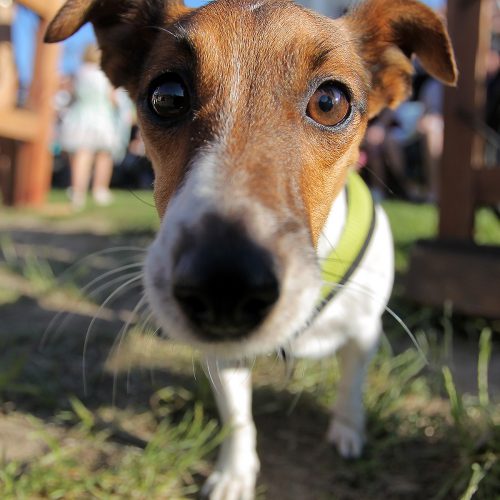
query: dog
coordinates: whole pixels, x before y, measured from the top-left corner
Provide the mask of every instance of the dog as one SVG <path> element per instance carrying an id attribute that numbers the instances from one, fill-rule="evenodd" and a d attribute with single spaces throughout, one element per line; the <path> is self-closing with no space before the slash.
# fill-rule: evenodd
<path id="1" fill-rule="evenodd" d="M 74 34 L 85 22 L 92 22 L 102 51 L 102 67 L 114 85 L 126 88 L 137 105 L 140 127 L 155 174 L 154 195 L 161 226 L 145 261 L 145 287 L 151 308 L 166 335 L 202 351 L 223 422 L 233 430 L 222 446 L 216 466 L 202 490 L 211 500 L 247 500 L 253 498 L 259 464 L 256 448 L 256 432 L 251 413 L 251 373 L 243 361 L 271 351 L 294 357 L 322 357 L 338 352 L 342 375 L 327 437 L 343 457 L 353 458 L 361 455 L 364 439 L 362 388 L 365 371 L 381 333 L 381 319 L 392 289 L 394 268 L 391 232 L 385 212 L 371 200 L 369 192 L 353 170 L 368 121 L 386 107 L 395 107 L 410 96 L 414 54 L 429 73 L 449 86 L 456 84 L 457 72 L 450 40 L 443 22 L 431 9 L 414 0 L 367 0 L 345 16 L 333 21 L 286 0 L 218 0 L 197 9 L 186 8 L 180 0 L 68 0 L 47 29 L 46 42 L 59 42 Z"/>

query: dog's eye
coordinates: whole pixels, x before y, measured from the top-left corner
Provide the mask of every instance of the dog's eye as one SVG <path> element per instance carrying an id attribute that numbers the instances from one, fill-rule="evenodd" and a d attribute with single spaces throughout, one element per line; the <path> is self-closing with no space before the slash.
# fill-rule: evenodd
<path id="1" fill-rule="evenodd" d="M 164 75 L 152 85 L 149 94 L 149 103 L 153 112 L 160 118 L 169 119 L 174 119 L 179 118 L 190 110 L 191 105 L 190 101 L 190 97 L 186 86 L 178 75 L 170 73 Z"/>
<path id="2" fill-rule="evenodd" d="M 320 86 L 312 96 L 307 106 L 307 115 L 316 122 L 325 126 L 334 126 L 339 124 L 346 119 L 350 112 L 351 107 L 348 96 L 341 86 L 333 83 L 327 83 Z"/>

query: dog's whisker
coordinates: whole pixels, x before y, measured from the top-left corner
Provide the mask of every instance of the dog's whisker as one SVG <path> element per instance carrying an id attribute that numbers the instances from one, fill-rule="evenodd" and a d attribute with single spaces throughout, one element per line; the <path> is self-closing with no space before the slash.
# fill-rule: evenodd
<path id="1" fill-rule="evenodd" d="M 420 356 L 422 357 L 426 365 L 430 364 L 425 353 L 419 343 L 416 337 L 409 328 L 400 316 L 393 310 L 389 306 L 385 306 L 385 311 L 395 319 L 397 323 L 401 326 L 407 335 L 408 335 Z"/>
<path id="2" fill-rule="evenodd" d="M 285 370 L 284 371 L 284 383 L 285 385 L 289 383 L 293 375 L 295 362 L 295 359 L 293 355 L 293 349 L 291 344 L 292 340 L 287 340 L 286 344 L 282 346 L 279 350 L 277 354 L 278 354 L 279 360 L 283 361 Z"/>
<path id="3" fill-rule="evenodd" d="M 371 174 L 384 188 L 390 195 L 394 195 L 395 193 L 394 192 L 389 186 L 382 178 L 381 176 L 376 173 L 374 169 L 373 169 L 367 165 L 366 164 L 363 168 Z"/>
<path id="4" fill-rule="evenodd" d="M 215 360 L 215 373 L 217 380 L 221 381 L 220 380 L 220 369 L 219 360 L 217 357 Z"/>
<path id="5" fill-rule="evenodd" d="M 132 269 L 144 267 L 142 262 L 136 262 L 130 264 L 124 265 L 106 272 L 103 274 L 97 277 L 87 284 L 80 290 L 85 293 L 90 290 L 93 286 L 102 281 L 116 274 Z"/>
<path id="6" fill-rule="evenodd" d="M 78 260 L 70 266 L 58 276 L 58 282 L 60 283 L 64 282 L 66 278 L 72 274 L 76 269 L 86 263 L 90 260 L 105 255 L 118 253 L 125 252 L 146 253 L 146 249 L 141 247 L 127 246 L 120 246 L 116 247 L 113 247 L 94 252 L 85 256 Z"/>
<path id="7" fill-rule="evenodd" d="M 95 299 L 97 299 L 102 292 L 123 281 L 135 277 L 142 280 L 143 275 L 143 271 L 135 271 L 137 272 L 128 273 L 124 275 L 118 277 L 96 288 L 89 293 L 88 297 Z"/>
<path id="8" fill-rule="evenodd" d="M 142 280 L 142 273 L 140 276 L 136 276 L 127 281 L 110 294 L 106 300 L 102 303 L 96 315 L 92 319 L 87 330 L 85 337 L 83 349 L 82 365 L 83 383 L 84 394 L 87 395 L 86 370 L 86 356 L 91 333 L 94 325 L 98 317 L 103 309 L 118 295 L 132 285 L 134 285 L 138 280 Z M 138 285 L 142 286 L 142 281 Z"/>
<path id="9" fill-rule="evenodd" d="M 153 313 L 150 308 L 145 290 L 144 289 L 140 295 L 140 300 L 141 304 L 135 313 L 139 316 L 139 320 L 135 326 L 135 327 L 139 332 L 143 332 L 147 334 L 148 332 L 149 323 L 153 316 Z"/>
<path id="10" fill-rule="evenodd" d="M 150 207 L 155 208 L 155 205 L 151 203 L 148 202 L 140 197 L 134 190 L 130 189 L 127 190 L 138 200 L 145 205 Z"/>
<path id="11" fill-rule="evenodd" d="M 416 337 L 400 316 L 386 304 L 384 309 L 403 329 L 408 336 L 422 358 L 428 365 L 428 360 L 426 355 L 419 343 Z M 350 280 L 349 287 L 353 292 L 357 292 L 366 296 L 382 304 L 383 302 L 369 289 L 361 286 Z M 333 286 L 338 289 L 347 287 L 347 285 L 334 282 L 324 281 L 323 279 L 323 284 L 329 286 Z"/>
<path id="12" fill-rule="evenodd" d="M 161 26 L 148 25 L 143 27 L 143 29 L 150 29 L 156 31 L 158 31 L 171 35 L 173 38 L 178 39 L 182 36 L 180 33 L 176 33 L 169 30 Z"/>
<path id="13" fill-rule="evenodd" d="M 248 381 L 248 379 L 251 379 L 252 373 L 255 367 L 256 362 L 257 358 L 256 356 L 253 356 L 249 365 L 249 370 L 248 375 L 245 380 L 246 381 Z"/>
<path id="14" fill-rule="evenodd" d="M 123 341 L 127 336 L 129 334 L 131 325 L 139 311 L 145 304 L 147 299 L 145 293 L 143 293 L 142 296 L 134 308 L 128 319 L 126 323 L 122 328 L 118 336 L 119 340 L 116 353 L 119 353 L 121 349 Z M 131 363 L 130 358 L 128 362 L 126 389 L 128 394 L 130 391 L 130 381 Z M 116 376 L 113 383 L 115 389 Z"/>
<path id="15" fill-rule="evenodd" d="M 218 394 L 219 392 L 219 385 L 216 385 L 210 369 L 210 360 L 206 359 L 204 364 L 202 364 L 203 370 L 204 371 L 212 386 L 214 391 Z"/>
<path id="16" fill-rule="evenodd" d="M 67 323 L 68 318 L 70 317 L 72 313 L 67 311 L 59 311 L 51 320 L 46 328 L 43 333 L 41 339 L 39 343 L 39 348 L 44 349 L 50 338 L 57 337 L 62 329 Z M 54 332 L 51 331 L 63 316 L 64 318 L 61 324 L 56 328 Z"/>
<path id="17" fill-rule="evenodd" d="M 331 257 L 329 258 L 334 258 L 338 260 L 339 262 L 341 261 L 338 253 L 336 248 L 325 233 L 325 231 L 321 229 L 321 234 L 328 244 L 332 253 L 333 253 L 335 257 Z M 324 259 L 318 259 L 320 262 L 329 260 L 326 258 Z"/>
<path id="18" fill-rule="evenodd" d="M 116 269 L 111 270 L 94 279 L 81 288 L 80 293 L 85 294 L 95 285 L 99 282 L 115 274 L 137 267 L 142 267 L 142 262 L 140 262 L 122 266 Z M 43 349 L 52 333 L 52 329 L 61 318 L 62 316 L 66 315 L 70 317 L 71 313 L 67 311 L 59 311 L 51 320 L 45 329 L 39 344 L 39 348 Z M 58 277 L 58 282 L 62 284 L 65 280 L 64 275 L 69 273 L 70 269 L 74 268 L 82 263 L 85 259 L 96 255 L 105 253 L 106 251 L 96 252 L 81 260 L 81 262 L 76 263 Z M 128 250 L 131 248 L 135 248 L 134 252 L 139 250 L 135 247 L 118 247 L 110 250 L 106 253 Z M 54 333 L 54 336 L 57 336 L 66 324 L 66 318 L 62 324 L 58 327 Z M 104 289 L 117 282 L 113 280 L 107 284 L 107 285 Z M 98 291 L 96 291 L 90 293 L 91 298 Z"/>
<path id="19" fill-rule="evenodd" d="M 45 330 L 39 344 L 40 348 L 43 349 L 51 337 L 53 338 L 58 338 L 61 333 L 75 313 L 71 311 L 63 310 L 57 313 L 52 319 Z M 130 273 L 111 280 L 95 290 L 87 294 L 87 298 L 96 298 L 102 291 L 112 287 L 117 284 L 132 277 L 142 274 L 137 272 L 135 273 Z M 59 321 L 60 319 L 61 322 L 53 332 L 52 330 Z M 84 288 L 82 292 L 89 291 Z"/>
<path id="20" fill-rule="evenodd" d="M 139 331 L 143 332 L 147 335 L 149 334 L 148 330 L 149 324 L 153 318 L 154 314 L 150 309 L 144 292 L 143 294 L 145 310 L 150 312 L 136 325 L 136 327 Z"/>
<path id="21" fill-rule="evenodd" d="M 157 336 L 157 335 L 161 328 L 150 328 L 149 331 L 145 331 L 146 342 L 147 340 L 146 352 L 151 352 L 154 340 Z M 150 365 L 149 369 L 149 373 L 151 381 L 153 386 L 156 385 L 155 382 L 155 367 Z"/>
<path id="22" fill-rule="evenodd" d="M 151 329 L 148 335 L 149 335 L 150 341 L 150 342 L 154 341 L 152 340 L 157 337 L 161 329 L 161 327 L 159 327 L 155 329 Z"/>
<path id="23" fill-rule="evenodd" d="M 195 363 L 194 352 L 192 352 L 191 361 L 192 359 L 192 367 L 194 380 L 197 382 L 197 378 L 196 371 Z"/>

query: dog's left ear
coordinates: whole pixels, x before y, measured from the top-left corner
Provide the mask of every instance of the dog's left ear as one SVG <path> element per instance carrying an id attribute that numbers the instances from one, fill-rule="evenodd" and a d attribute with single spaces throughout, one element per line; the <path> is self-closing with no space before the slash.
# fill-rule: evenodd
<path id="1" fill-rule="evenodd" d="M 45 35 L 45 41 L 50 43 L 63 41 L 72 35 L 88 22 L 93 24 L 102 54 L 102 67 L 112 83 L 117 87 L 124 86 L 133 96 L 135 92 L 136 78 L 159 31 L 164 25 L 173 22 L 190 10 L 179 0 L 67 0 L 50 24 Z"/>
<path id="2" fill-rule="evenodd" d="M 348 25 L 372 78 L 369 102 L 369 116 L 373 117 L 386 107 L 394 108 L 410 96 L 412 88 L 412 77 L 414 70 L 411 60 L 413 53 L 417 56 L 426 71 L 447 85 L 455 85 L 457 80 L 457 70 L 452 46 L 444 23 L 436 13 L 426 6 L 415 0 L 367 0 L 346 17 Z"/>

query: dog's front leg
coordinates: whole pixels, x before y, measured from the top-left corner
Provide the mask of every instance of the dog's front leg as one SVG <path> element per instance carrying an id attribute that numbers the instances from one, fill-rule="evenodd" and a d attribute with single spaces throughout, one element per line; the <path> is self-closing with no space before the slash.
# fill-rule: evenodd
<path id="1" fill-rule="evenodd" d="M 255 484 L 260 465 L 256 451 L 256 431 L 252 416 L 252 391 L 251 370 L 247 367 L 225 362 L 217 362 L 212 359 L 206 359 L 207 370 L 214 392 L 223 425 L 227 428 L 230 433 L 221 446 L 217 463 L 214 471 L 209 478 L 203 488 L 202 495 L 212 500 L 250 500 L 254 498 Z"/>
<path id="2" fill-rule="evenodd" d="M 328 441 L 335 445 L 341 456 L 345 458 L 357 458 L 361 455 L 365 439 L 364 424 L 363 388 L 368 366 L 378 344 L 378 340 L 382 329 L 380 321 L 375 321 L 361 330 L 356 337 L 350 339 L 338 352 L 338 358 L 340 363 L 341 377 L 339 382 L 337 398 L 333 408 L 333 415 L 327 435 Z"/>

